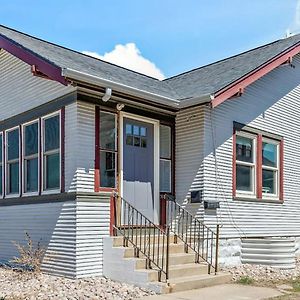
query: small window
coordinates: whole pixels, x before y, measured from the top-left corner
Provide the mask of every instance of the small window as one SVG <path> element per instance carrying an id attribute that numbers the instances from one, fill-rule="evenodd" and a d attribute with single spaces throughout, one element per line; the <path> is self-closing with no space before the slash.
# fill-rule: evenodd
<path id="1" fill-rule="evenodd" d="M 277 196 L 278 192 L 279 171 L 278 160 L 279 160 L 278 156 L 278 152 L 279 144 L 273 141 L 263 140 L 262 147 L 262 194 Z"/>
<path id="2" fill-rule="evenodd" d="M 38 160 L 39 156 L 39 126 L 38 121 L 24 126 L 23 133 L 23 141 L 24 145 L 23 156 L 24 183 L 24 193 L 34 192 L 38 192 L 38 180 L 39 164 Z"/>
<path id="3" fill-rule="evenodd" d="M 255 189 L 255 168 L 254 153 L 255 137 L 249 136 L 237 135 L 236 138 L 236 187 L 237 191 L 242 192 L 254 193 Z"/>
<path id="4" fill-rule="evenodd" d="M 172 169 L 171 140 L 171 127 L 163 125 L 160 125 L 160 192 L 162 192 L 171 193 L 172 189 Z"/>
<path id="5" fill-rule="evenodd" d="M 60 185 L 60 115 L 59 114 L 43 118 L 43 179 L 43 190 L 55 190 L 59 189 Z M 34 166 L 31 167 L 34 168 Z"/>
<path id="6" fill-rule="evenodd" d="M 18 194 L 19 192 L 19 172 L 20 168 L 19 159 L 20 155 L 19 150 L 19 128 L 17 128 L 7 132 L 7 194 Z"/>
<path id="7" fill-rule="evenodd" d="M 126 131 L 126 145 L 131 146 L 145 148 L 147 148 L 147 128 L 141 126 L 130 124 L 127 123 L 125 129 L 126 127 L 125 133 Z"/>
<path id="8" fill-rule="evenodd" d="M 116 162 L 117 150 L 116 127 L 116 115 L 108 112 L 100 111 L 100 125 L 99 123 L 100 129 L 99 134 L 100 144 L 100 148 L 99 152 L 100 158 L 100 187 L 104 187 L 113 188 L 116 186 Z M 132 132 L 132 126 L 126 126 L 126 130 L 130 135 Z"/>

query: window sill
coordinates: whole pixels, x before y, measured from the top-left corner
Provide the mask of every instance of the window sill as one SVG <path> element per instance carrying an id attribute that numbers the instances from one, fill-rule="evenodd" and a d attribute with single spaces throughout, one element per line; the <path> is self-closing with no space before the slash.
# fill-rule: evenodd
<path id="1" fill-rule="evenodd" d="M 57 194 L 61 193 L 60 189 L 54 189 L 52 190 L 48 190 L 42 191 L 42 193 L 40 194 L 45 195 Z"/>
<path id="2" fill-rule="evenodd" d="M 245 201 L 249 202 L 264 203 L 274 203 L 283 204 L 284 201 L 277 198 L 267 198 L 257 199 L 259 198 L 243 195 L 239 195 L 232 198 L 234 199 L 232 200 L 237 201 Z"/>

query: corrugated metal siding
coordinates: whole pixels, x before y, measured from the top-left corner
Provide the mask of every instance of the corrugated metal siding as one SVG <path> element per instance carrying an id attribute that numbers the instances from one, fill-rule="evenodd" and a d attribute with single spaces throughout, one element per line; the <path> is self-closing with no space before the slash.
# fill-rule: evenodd
<path id="1" fill-rule="evenodd" d="M 176 198 L 178 202 L 183 204 L 188 210 L 199 217 L 203 216 L 203 211 L 202 206 L 195 204 L 190 204 L 188 200 L 191 190 L 202 190 L 204 183 L 203 179 L 204 137 L 204 132 L 203 128 L 204 122 L 204 111 L 203 107 L 195 107 L 180 111 L 176 117 L 176 146 L 175 150 L 176 168 L 175 172 L 176 188 Z"/>
<path id="2" fill-rule="evenodd" d="M 29 234 L 34 242 L 40 242 L 47 249 L 43 266 L 43 270 L 60 275 L 63 275 L 71 277 L 75 276 L 75 240 L 76 236 L 75 229 L 75 201 L 64 202 L 41 204 L 19 205 L 13 206 L 1 207 L 0 212 L 0 260 L 5 261 L 9 260 L 18 255 L 17 249 L 12 242 L 14 241 L 21 244 L 25 242 L 25 231 Z"/>
<path id="3" fill-rule="evenodd" d="M 248 87 L 241 97 L 227 101 L 211 111 L 207 106 L 205 121 L 205 147 L 204 172 L 205 180 L 204 187 L 206 200 L 222 200 L 217 216 L 205 214 L 205 222 L 214 227 L 218 216 L 219 223 L 223 224 L 221 231 L 223 237 L 289 235 L 299 235 L 300 231 L 300 126 L 299 118 L 300 114 L 300 60 L 298 55 L 293 61 L 295 68 L 284 66 L 278 68 Z M 285 145 L 284 156 L 284 188 L 285 200 L 283 204 L 273 203 L 238 201 L 232 199 L 232 136 L 233 120 L 259 129 L 283 136 Z M 213 148 L 216 148 L 216 156 L 213 155 Z"/>
<path id="4" fill-rule="evenodd" d="M 66 107 L 66 171 L 65 175 L 66 191 L 89 192 L 94 192 L 94 181 L 95 141 L 95 105 L 90 104 L 79 101 Z"/>
<path id="5" fill-rule="evenodd" d="M 110 213 L 109 201 L 110 197 L 110 193 L 102 193 L 91 196 L 85 195 L 77 198 L 76 233 L 76 263 L 77 277 L 81 277 L 102 275 L 103 259 L 103 237 L 104 237 L 109 235 Z"/>
<path id="6" fill-rule="evenodd" d="M 0 50 L 0 109 L 1 113 L 0 120 L 3 120 L 26 111 L 57 98 L 76 89 L 71 86 L 65 86 L 54 81 L 40 78 L 32 75 L 30 66 L 4 50 Z"/>

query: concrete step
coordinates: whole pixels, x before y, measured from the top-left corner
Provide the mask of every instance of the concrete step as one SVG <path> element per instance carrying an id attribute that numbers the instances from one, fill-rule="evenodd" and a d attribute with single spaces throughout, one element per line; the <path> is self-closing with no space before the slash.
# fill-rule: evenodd
<path id="1" fill-rule="evenodd" d="M 191 276 L 197 275 L 208 274 L 208 265 L 205 263 L 190 263 L 186 264 L 181 264 L 170 266 L 169 271 L 169 278 L 171 279 L 180 277 Z"/>
<path id="2" fill-rule="evenodd" d="M 228 283 L 231 279 L 231 274 L 227 273 L 219 273 L 216 275 L 208 275 L 208 274 L 180 277 L 174 279 L 170 279 L 169 281 L 171 288 L 171 292 L 176 292 L 195 289 L 200 288 L 222 284 Z"/>

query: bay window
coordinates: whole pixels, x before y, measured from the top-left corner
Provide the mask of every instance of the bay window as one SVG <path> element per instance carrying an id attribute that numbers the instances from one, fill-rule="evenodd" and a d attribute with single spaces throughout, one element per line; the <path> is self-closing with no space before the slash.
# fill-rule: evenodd
<path id="1" fill-rule="evenodd" d="M 38 121 L 35 121 L 31 123 L 23 126 L 23 170 L 24 184 L 23 188 L 25 193 L 38 192 L 38 186 L 39 178 L 38 174 L 39 170 L 39 125 Z"/>
<path id="2" fill-rule="evenodd" d="M 7 136 L 7 163 L 6 167 L 7 181 L 6 188 L 7 186 L 7 194 L 19 194 L 20 168 L 19 157 L 20 159 L 20 151 L 19 146 L 20 142 L 19 135 L 19 127 L 17 127 L 6 132 Z"/>
<path id="3" fill-rule="evenodd" d="M 60 114 L 56 114 L 45 117 L 42 119 L 43 133 L 43 190 L 55 190 L 59 189 L 60 185 Z"/>
<path id="4" fill-rule="evenodd" d="M 275 200 L 283 200 L 283 141 L 282 137 L 272 134 L 267 133 L 244 126 L 245 130 L 235 130 L 234 137 L 233 184 L 233 196 L 239 198 L 247 198 Z"/>
<path id="5" fill-rule="evenodd" d="M 172 144 L 171 131 L 171 127 L 163 125 L 160 125 L 160 192 L 171 193 L 172 191 L 172 184 L 171 180 L 172 176 L 172 149 L 171 142 Z"/>
<path id="6" fill-rule="evenodd" d="M 100 166 L 100 187 L 109 188 L 116 188 L 116 172 L 117 150 L 117 146 L 116 123 L 116 114 L 104 111 L 100 111 L 99 120 L 99 144 Z"/>

